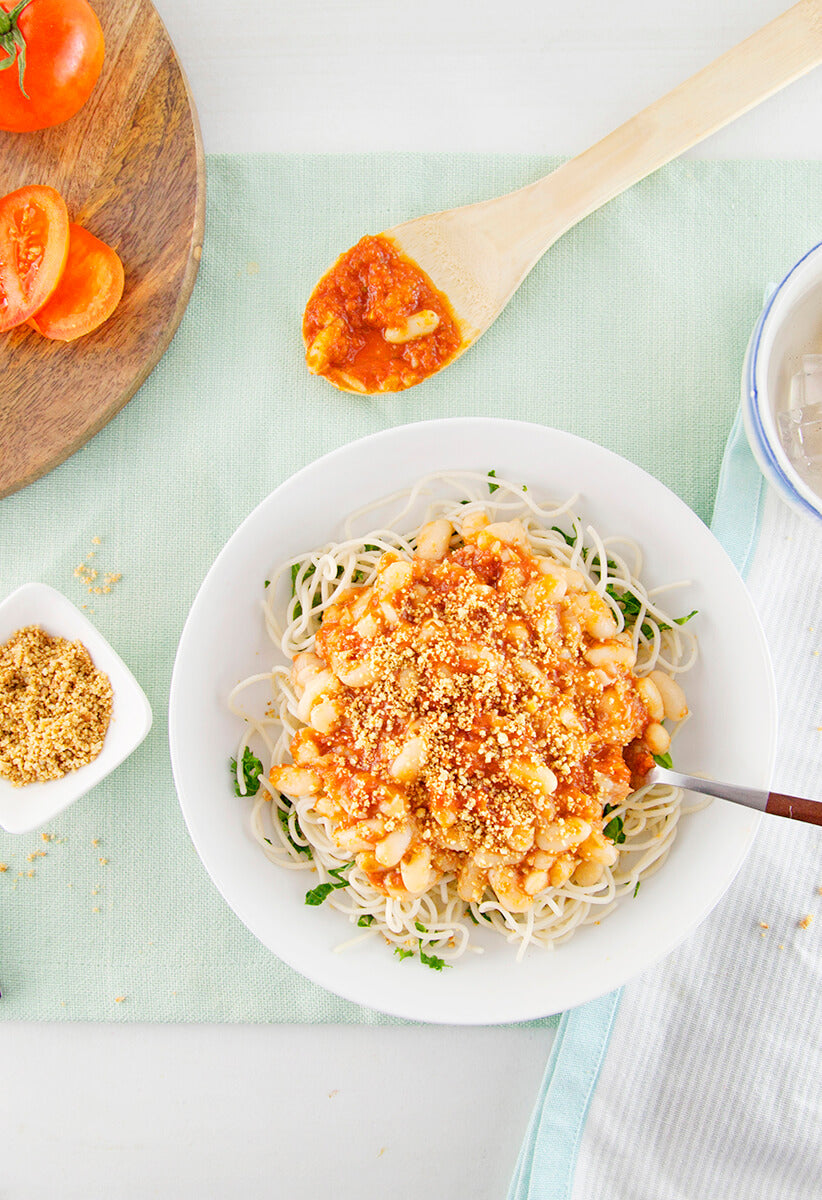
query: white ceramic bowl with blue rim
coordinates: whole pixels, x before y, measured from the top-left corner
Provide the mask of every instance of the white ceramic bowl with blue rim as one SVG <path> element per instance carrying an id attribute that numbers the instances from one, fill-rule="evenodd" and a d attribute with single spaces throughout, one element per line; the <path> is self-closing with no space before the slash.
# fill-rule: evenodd
<path id="1" fill-rule="evenodd" d="M 787 407 L 785 399 L 789 393 L 791 375 L 798 370 L 802 354 L 822 352 L 822 242 L 811 249 L 792 267 L 769 297 L 755 327 L 748 346 L 742 376 L 742 411 L 747 437 L 753 453 L 766 479 L 795 511 L 816 518 L 822 517 L 822 497 L 816 494 L 791 463 L 779 437 L 776 422 L 777 411 Z"/>

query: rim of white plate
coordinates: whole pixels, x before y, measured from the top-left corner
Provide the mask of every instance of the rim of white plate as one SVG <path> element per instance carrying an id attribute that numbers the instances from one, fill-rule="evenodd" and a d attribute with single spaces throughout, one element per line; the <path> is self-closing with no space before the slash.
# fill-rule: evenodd
<path id="1" fill-rule="evenodd" d="M 776 746 L 776 702 L 773 675 L 762 629 L 744 586 L 720 544 L 687 506 L 652 476 L 605 448 L 551 427 L 493 418 L 451 418 L 396 427 L 344 445 L 298 471 L 267 496 L 240 525 L 215 560 L 195 598 L 180 639 L 171 685 L 169 727 L 172 763 L 179 799 L 195 848 L 221 894 L 246 926 L 275 954 L 306 977 L 349 1000 L 410 1020 L 466 1024 L 500 1023 L 544 1017 L 615 989 L 674 949 L 713 910 L 745 859 L 760 816 L 721 801 L 685 820 L 666 867 L 597 927 L 588 925 L 555 951 L 530 950 L 521 965 L 501 939 L 485 940 L 486 955 L 459 960 L 454 970 L 440 973 L 422 970 L 416 960 L 401 963 L 377 944 L 334 954 L 353 930 L 340 913 L 303 906 L 306 879 L 268 863 L 247 829 L 248 802 L 233 798 L 227 763 L 240 734 L 240 722 L 218 709 L 231 685 L 274 656 L 246 625 L 259 624 L 263 582 L 272 566 L 305 548 L 331 539 L 341 517 L 371 498 L 380 498 L 433 469 L 495 469 L 559 500 L 567 498 L 563 478 L 586 477 L 578 509 L 606 535 L 637 533 L 648 543 L 648 531 L 667 529 L 667 540 L 653 546 L 647 574 L 654 585 L 672 579 L 677 562 L 690 566 L 697 579 L 682 595 L 683 612 L 702 603 L 700 640 L 715 672 L 706 679 L 704 662 L 696 670 L 698 705 L 676 745 L 687 754 L 699 747 L 700 762 L 677 757 L 680 767 L 767 788 Z M 718 585 L 725 609 L 717 614 L 705 607 Z M 553 471 L 556 484 L 538 486 L 545 470 Z"/>

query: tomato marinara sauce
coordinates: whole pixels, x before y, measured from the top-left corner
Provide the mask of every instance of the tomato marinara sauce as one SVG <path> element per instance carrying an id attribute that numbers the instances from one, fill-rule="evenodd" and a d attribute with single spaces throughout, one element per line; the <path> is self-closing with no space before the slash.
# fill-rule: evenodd
<path id="1" fill-rule="evenodd" d="M 344 390 L 366 393 L 398 391 L 414 386 L 452 360 L 463 340 L 448 300 L 413 261 L 401 254 L 386 236 L 366 236 L 342 256 L 318 283 L 306 307 L 303 324 L 308 369 Z"/>
<path id="2" fill-rule="evenodd" d="M 520 521 L 489 523 L 485 513 L 472 513 L 461 522 L 462 546 L 451 548 L 454 527 L 448 519 L 431 522 L 420 530 L 416 554 L 407 561 L 391 550 L 380 558 L 372 584 L 346 590 L 327 608 L 312 651 L 294 657 L 292 683 L 308 725 L 297 733 L 290 748 L 295 765 L 273 765 L 269 778 L 275 788 L 316 796 L 315 808 L 338 847 L 353 854 L 372 887 L 392 897 L 411 898 L 453 873 L 461 900 L 478 903 L 490 888 L 510 912 L 526 912 L 549 886 L 594 886 L 619 855 L 605 828 L 609 809 L 624 803 L 632 787 L 624 750 L 668 735 L 651 717 L 656 692 L 634 674 L 636 655 L 629 632 L 619 632 L 612 610 L 581 574 L 549 556 L 535 554 Z"/>

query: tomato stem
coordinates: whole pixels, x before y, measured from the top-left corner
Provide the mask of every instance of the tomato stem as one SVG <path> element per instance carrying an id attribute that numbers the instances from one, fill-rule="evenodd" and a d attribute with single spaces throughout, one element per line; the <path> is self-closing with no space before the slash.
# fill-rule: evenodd
<path id="1" fill-rule="evenodd" d="M 25 39 L 18 25 L 19 16 L 32 0 L 20 0 L 9 13 L 0 8 L 0 49 L 6 52 L 6 58 L 0 61 L 0 70 L 10 69 L 17 61 L 19 86 L 24 98 L 29 99 L 28 94 L 25 90 L 24 81 L 26 62 L 26 44 Z"/>

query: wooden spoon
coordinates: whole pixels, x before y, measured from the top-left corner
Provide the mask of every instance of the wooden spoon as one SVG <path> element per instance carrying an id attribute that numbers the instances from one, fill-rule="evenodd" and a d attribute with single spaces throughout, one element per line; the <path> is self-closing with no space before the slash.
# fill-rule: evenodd
<path id="1" fill-rule="evenodd" d="M 792 796 L 688 775 L 666 768 L 654 767 L 645 778 L 647 784 L 667 784 L 710 796 L 727 800 L 764 812 L 822 826 L 822 801 Z"/>
<path id="2" fill-rule="evenodd" d="M 822 0 L 801 0 L 797 4 L 593 146 L 539 181 L 509 194 L 486 201 L 416 218 L 387 230 L 383 235 L 425 272 L 436 289 L 448 297 L 462 339 L 450 362 L 463 353 L 493 322 L 537 261 L 565 232 L 620 193 L 822 62 Z M 344 390 L 355 390 L 336 380 Z"/>

